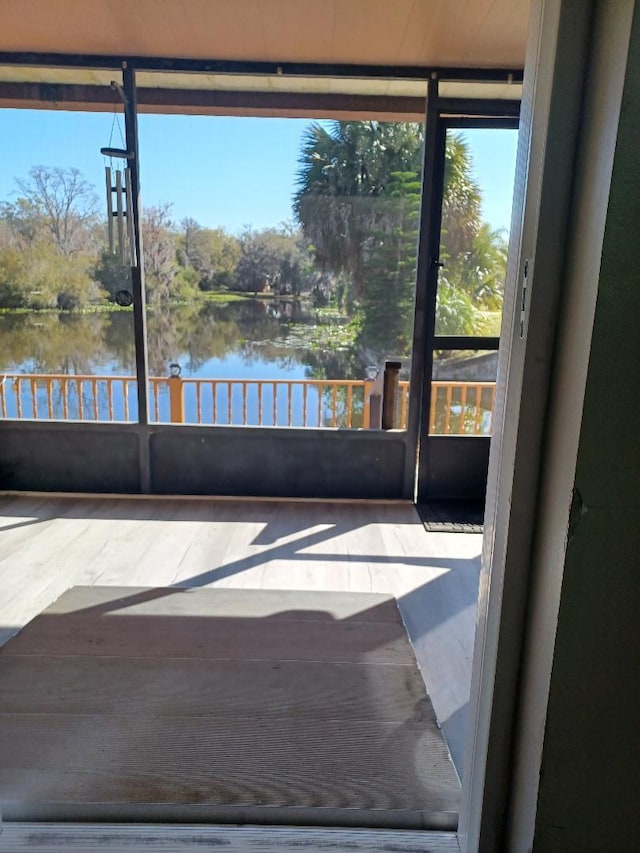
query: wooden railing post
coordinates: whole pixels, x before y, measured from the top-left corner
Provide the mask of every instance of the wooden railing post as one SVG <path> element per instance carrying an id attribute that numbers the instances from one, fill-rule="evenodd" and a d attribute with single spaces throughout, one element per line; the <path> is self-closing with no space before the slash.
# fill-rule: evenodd
<path id="1" fill-rule="evenodd" d="M 399 373 L 401 366 L 401 362 L 393 361 L 387 361 L 385 364 L 382 401 L 382 430 L 388 430 L 396 428 L 396 416 L 399 380 Z"/>
<path id="2" fill-rule="evenodd" d="M 172 375 L 168 380 L 170 407 L 170 421 L 173 423 L 184 423 L 184 402 L 183 383 L 180 375 Z"/>
<path id="3" fill-rule="evenodd" d="M 366 369 L 369 377 L 365 382 L 365 412 L 364 423 L 367 429 L 380 430 L 382 423 L 382 400 L 384 376 L 384 371 L 372 366 Z"/>
<path id="4" fill-rule="evenodd" d="M 365 430 L 371 428 L 370 411 L 370 402 L 375 380 L 369 379 L 364 380 L 363 397 L 363 419 L 362 426 Z"/>

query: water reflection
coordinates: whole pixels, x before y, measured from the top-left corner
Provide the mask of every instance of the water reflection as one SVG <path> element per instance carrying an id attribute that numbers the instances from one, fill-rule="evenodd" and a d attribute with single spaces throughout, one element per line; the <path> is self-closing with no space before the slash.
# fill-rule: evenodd
<path id="1" fill-rule="evenodd" d="M 324 345 L 310 334 L 317 326 L 317 314 L 312 305 L 298 300 L 276 300 L 244 299 L 226 303 L 202 302 L 183 304 L 164 304 L 148 311 L 149 375 L 166 376 L 170 362 L 180 362 L 185 376 L 270 379 L 290 376 L 333 379 L 362 378 L 368 357 L 354 346 L 338 348 Z M 122 310 L 96 314 L 41 313 L 6 314 L 0 317 L 0 333 L 3 342 L 1 367 L 2 372 L 119 375 L 135 375 L 135 353 L 132 310 Z"/>

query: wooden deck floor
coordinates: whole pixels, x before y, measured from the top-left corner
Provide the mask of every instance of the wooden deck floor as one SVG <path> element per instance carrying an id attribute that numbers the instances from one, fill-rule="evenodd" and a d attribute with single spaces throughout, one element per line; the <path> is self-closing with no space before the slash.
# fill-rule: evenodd
<path id="1" fill-rule="evenodd" d="M 402 830 L 396 831 L 299 827 L 247 827 L 198 824 L 173 826 L 163 822 L 162 826 L 126 824 L 55 824 L 39 822 L 35 823 L 6 823 L 0 836 L 0 853 L 104 853 L 148 853 L 159 849 L 169 853 L 192 853 L 223 848 L 225 853 L 321 853 L 344 851 L 352 853 L 447 853 L 461 853 L 456 833 Z"/>
<path id="2" fill-rule="evenodd" d="M 368 593 L 191 588 L 75 586 L 0 648 L 0 803 L 7 820 L 67 819 L 156 820 L 189 820 L 220 823 L 388 827 L 456 830 L 460 788 L 393 596 Z"/>
<path id="3" fill-rule="evenodd" d="M 5 641 L 73 585 L 212 587 L 288 590 L 317 590 L 389 593 L 396 597 L 430 696 L 459 772 L 462 763 L 463 731 L 470 681 L 481 537 L 476 534 L 427 533 L 412 506 L 407 504 L 250 501 L 64 498 L 0 496 L 0 642 Z"/>

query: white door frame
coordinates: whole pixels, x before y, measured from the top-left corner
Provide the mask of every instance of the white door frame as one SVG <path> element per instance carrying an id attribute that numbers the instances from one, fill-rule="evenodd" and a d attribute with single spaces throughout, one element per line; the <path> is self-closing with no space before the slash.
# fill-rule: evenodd
<path id="1" fill-rule="evenodd" d="M 609 190 L 635 0 L 533 0 L 522 105 L 514 203 L 485 518 L 485 536 L 480 587 L 459 840 L 465 853 L 532 850 L 548 696 L 581 421 Z"/>

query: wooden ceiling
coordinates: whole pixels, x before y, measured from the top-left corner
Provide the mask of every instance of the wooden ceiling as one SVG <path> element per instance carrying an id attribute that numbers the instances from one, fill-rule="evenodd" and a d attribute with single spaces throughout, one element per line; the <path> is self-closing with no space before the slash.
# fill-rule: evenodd
<path id="1" fill-rule="evenodd" d="M 0 0 L 0 51 L 170 57 L 256 61 L 368 64 L 391 66 L 408 65 L 483 68 L 521 68 L 524 62 L 530 0 Z"/>

